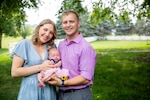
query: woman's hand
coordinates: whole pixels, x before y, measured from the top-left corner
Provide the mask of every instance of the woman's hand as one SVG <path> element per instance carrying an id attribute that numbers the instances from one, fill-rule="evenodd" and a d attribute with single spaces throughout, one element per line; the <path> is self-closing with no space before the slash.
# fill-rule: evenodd
<path id="1" fill-rule="evenodd" d="M 51 61 L 48 60 L 44 61 L 41 65 L 41 67 L 40 67 L 42 71 L 49 70 L 47 69 L 53 68 L 53 63 Z"/>

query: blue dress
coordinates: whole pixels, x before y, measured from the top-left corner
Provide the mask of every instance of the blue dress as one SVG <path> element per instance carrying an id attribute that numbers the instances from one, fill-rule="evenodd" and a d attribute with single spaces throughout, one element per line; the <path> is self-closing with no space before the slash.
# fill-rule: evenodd
<path id="1" fill-rule="evenodd" d="M 47 86 L 40 88 L 42 87 L 38 87 L 38 84 L 37 73 L 32 75 L 24 77 L 23 78 L 21 83 L 20 90 L 18 95 L 18 99 L 16 100 L 56 100 L 56 91 L 55 86 L 52 86 L 47 83 L 44 84 Z M 22 66 L 26 67 L 36 65 L 43 63 L 43 61 L 47 59 L 48 57 L 48 43 L 47 46 L 47 50 L 45 51 L 46 55 L 45 53 L 45 58 L 42 60 L 39 55 L 34 48 L 33 45 L 30 40 L 26 39 L 21 41 L 15 46 L 15 47 L 11 55 L 12 58 L 14 54 L 15 54 L 19 56 L 25 60 L 24 65 Z"/>

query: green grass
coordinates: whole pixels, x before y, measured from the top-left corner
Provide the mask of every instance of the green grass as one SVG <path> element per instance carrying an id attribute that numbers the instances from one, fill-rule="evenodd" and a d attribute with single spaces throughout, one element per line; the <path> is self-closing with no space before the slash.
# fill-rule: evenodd
<path id="1" fill-rule="evenodd" d="M 92 85 L 93 90 L 93 94 L 94 100 L 147 100 L 149 99 L 150 89 L 150 83 L 149 85 L 150 79 L 150 62 L 139 61 L 138 58 L 142 56 L 145 57 L 150 57 L 150 52 L 140 52 L 132 53 L 134 52 L 123 53 L 120 51 L 121 52 L 113 53 L 105 53 L 107 54 L 102 53 L 98 53 L 98 58 L 96 66 L 95 75 L 95 79 L 93 87 Z"/>
<path id="2" fill-rule="evenodd" d="M 91 43 L 93 47 L 94 47 L 97 52 L 106 51 L 111 51 L 109 52 L 116 51 L 120 51 L 121 50 L 123 51 L 126 50 L 124 51 L 129 50 L 134 50 L 138 49 L 139 50 L 150 49 L 150 45 L 147 44 L 147 41 L 143 41 L 145 40 L 141 41 L 105 41 L 93 42 Z"/>
<path id="3" fill-rule="evenodd" d="M 147 100 L 149 99 L 150 89 L 150 66 L 150 61 L 146 60 L 146 58 L 150 58 L 150 52 L 143 52 L 140 50 L 150 50 L 150 45 L 147 45 L 146 41 L 95 41 L 97 42 L 92 42 L 91 44 L 97 52 L 97 60 L 94 79 L 94 83 L 92 87 L 93 91 L 93 100 Z M 0 78 L 0 100 L 16 100 L 18 91 L 19 91 L 20 82 L 21 78 L 12 78 L 10 73 L 11 71 L 11 63 L 12 61 L 9 56 L 8 49 L 6 48 L 4 49 L 0 49 Z M 124 52 L 130 50 L 135 50 L 140 52 Z"/>
<path id="4" fill-rule="evenodd" d="M 11 75 L 11 65 L 12 61 L 10 57 L 9 56 L 8 49 L 0 49 L 0 58 L 1 56 L 0 61 L 0 100 L 17 100 L 16 98 L 17 96 L 20 84 L 20 78 L 12 78 Z"/>
<path id="5" fill-rule="evenodd" d="M 7 36 L 3 36 L 2 39 L 2 48 L 8 48 L 9 44 L 9 42 L 17 42 L 23 39 L 21 38 L 23 37 L 17 37 L 15 38 Z M 28 38 L 32 37 L 30 36 L 26 37 Z"/>

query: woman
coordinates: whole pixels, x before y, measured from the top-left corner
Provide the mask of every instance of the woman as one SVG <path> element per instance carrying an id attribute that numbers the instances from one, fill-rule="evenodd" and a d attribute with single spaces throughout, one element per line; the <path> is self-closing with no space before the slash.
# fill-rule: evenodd
<path id="1" fill-rule="evenodd" d="M 48 56 L 48 49 L 51 47 L 56 47 L 54 43 L 54 39 L 55 40 L 57 35 L 56 32 L 56 27 L 54 23 L 54 22 L 49 19 L 45 19 L 37 26 L 31 39 L 25 39 L 19 42 L 14 49 L 11 55 L 12 59 L 13 57 L 11 73 L 12 77 L 23 77 L 21 84 L 20 89 L 18 96 L 18 100 L 56 100 L 56 92 L 55 87 L 50 85 L 46 83 L 44 88 L 40 88 L 38 87 L 38 83 L 37 74 L 41 71 L 43 71 L 48 69 L 51 67 L 53 67 L 54 66 L 49 64 L 51 64 L 49 60 L 47 60 Z"/>

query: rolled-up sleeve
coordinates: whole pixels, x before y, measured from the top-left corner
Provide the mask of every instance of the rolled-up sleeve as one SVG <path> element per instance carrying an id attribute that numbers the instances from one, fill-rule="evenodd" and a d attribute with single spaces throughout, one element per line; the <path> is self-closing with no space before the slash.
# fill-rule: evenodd
<path id="1" fill-rule="evenodd" d="M 96 62 L 96 53 L 92 47 L 90 46 L 88 47 L 83 49 L 80 57 L 80 62 L 81 60 L 79 67 L 80 65 L 80 71 L 81 71 L 80 75 L 81 75 L 85 78 L 89 80 L 92 80 L 94 75 L 94 73 Z"/>

